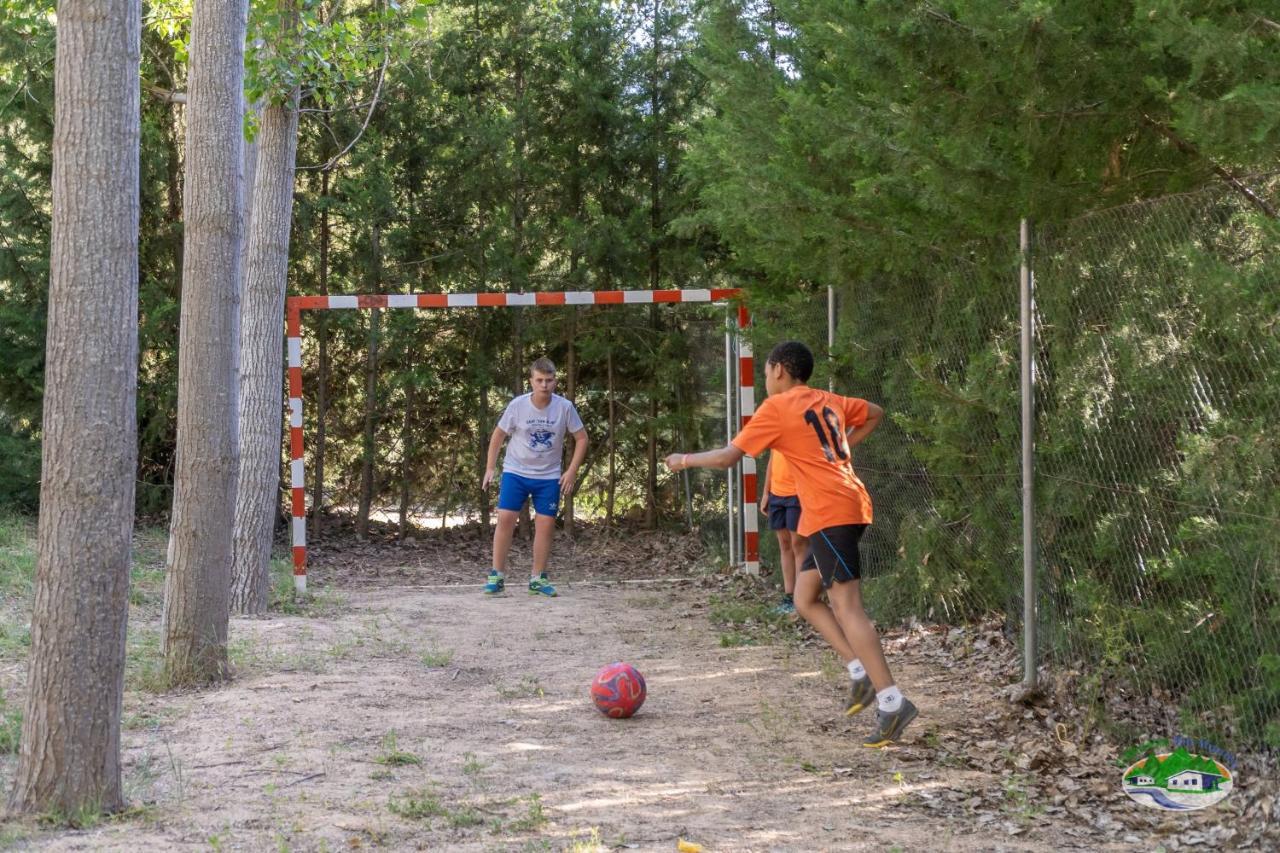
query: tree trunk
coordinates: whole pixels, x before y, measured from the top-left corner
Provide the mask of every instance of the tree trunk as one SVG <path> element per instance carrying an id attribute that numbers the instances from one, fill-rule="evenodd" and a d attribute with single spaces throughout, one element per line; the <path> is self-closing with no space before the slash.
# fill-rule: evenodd
<path id="1" fill-rule="evenodd" d="M 357 523 L 357 535 L 363 538 L 367 536 L 374 493 L 375 459 L 376 451 L 375 440 L 377 399 L 376 399 L 381 310 L 374 307 L 370 313 L 370 327 L 366 365 L 364 429 L 362 441 L 362 461 Z M 375 226 L 375 245 L 377 241 L 377 231 Z"/>
<path id="2" fill-rule="evenodd" d="M 609 339 L 607 358 L 608 436 L 607 440 L 608 450 L 608 474 L 606 504 L 606 526 L 612 526 L 614 519 L 616 484 L 616 443 L 615 432 L 616 420 L 615 397 L 614 362 L 612 338 Z"/>
<path id="3" fill-rule="evenodd" d="M 182 152 L 183 118 L 184 110 L 174 108 L 170 113 L 172 121 L 166 126 L 166 189 L 168 232 L 173 261 L 171 280 L 174 284 L 173 293 L 175 304 L 181 304 L 181 271 L 183 267 Z"/>
<path id="4" fill-rule="evenodd" d="M 399 520 L 396 541 L 403 542 L 409 530 L 409 511 L 411 500 L 412 461 L 415 454 L 413 416 L 417 409 L 416 378 L 412 375 L 416 347 L 410 347 L 407 354 L 407 369 L 410 373 L 406 390 L 405 409 L 403 413 L 401 440 L 402 454 L 400 476 L 400 493 Z"/>
<path id="5" fill-rule="evenodd" d="M 244 0 L 219 3 L 195 0 L 192 13 L 186 147 L 184 281 L 180 320 L 176 467 L 170 550 L 171 560 L 166 580 L 164 620 L 165 675 L 170 684 L 209 682 L 226 677 L 228 610 L 235 483 L 238 466 L 234 363 L 239 295 L 242 218 L 239 195 L 243 138 L 243 51 L 247 10 Z"/>
<path id="6" fill-rule="evenodd" d="M 246 262 L 245 290 L 242 297 L 240 396 L 239 402 L 240 456 L 233 537 L 231 605 L 236 613 L 263 614 L 269 605 L 271 547 L 280 498 L 283 366 L 282 337 L 287 278 L 297 132 L 297 88 L 285 104 L 268 106 L 261 114 L 256 172 Z"/>
<path id="7" fill-rule="evenodd" d="M 19 812 L 69 815 L 88 809 L 114 811 L 122 808 L 120 741 L 131 542 L 136 472 L 136 418 L 140 122 L 139 83 L 141 9 L 137 0 L 63 0 L 58 5 L 53 143 L 52 208 L 38 551 L 28 676 L 20 752 L 10 807 Z"/>
<path id="8" fill-rule="evenodd" d="M 651 289 L 658 289 L 661 277 L 660 243 L 662 231 L 661 185 L 662 169 L 660 153 L 663 149 L 660 94 L 662 41 L 660 0 L 653 0 L 653 27 L 652 34 L 653 56 L 650 97 L 650 116 L 652 123 L 652 157 L 650 167 L 650 237 L 648 249 L 649 259 L 649 285 Z M 657 439 L 656 435 L 658 407 L 657 398 L 657 378 L 655 374 L 650 384 L 649 421 L 647 431 L 644 527 L 649 530 L 656 526 Z M 657 328 L 656 306 L 651 306 L 650 317 L 651 328 Z"/>
<path id="9" fill-rule="evenodd" d="M 571 306 L 567 327 L 566 386 L 566 397 L 576 405 L 577 364 L 575 343 L 577 320 L 577 306 Z M 575 506 L 574 497 L 577 486 L 583 481 L 580 479 L 575 482 L 574 490 L 563 496 L 564 514 L 564 532 L 572 538 L 575 526 Z M 571 452 L 566 445 L 566 455 Z M 571 268 L 577 264 L 571 262 Z"/>
<path id="10" fill-rule="evenodd" d="M 524 393 L 524 379 L 526 372 L 524 363 L 525 357 L 522 343 L 524 338 L 524 315 L 521 308 L 512 309 L 515 313 L 514 319 L 515 327 L 513 350 L 512 392 L 514 397 Z M 515 536 L 521 541 L 529 541 L 532 535 L 531 531 L 532 525 L 530 510 L 530 501 L 527 497 L 519 511 Z"/>
<path id="11" fill-rule="evenodd" d="M 659 379 L 655 372 L 650 381 L 649 398 L 649 419 L 647 427 L 646 466 L 646 501 L 644 524 L 646 529 L 653 529 L 657 522 L 657 443 Z M 653 339 L 657 342 L 661 341 L 662 330 L 659 318 L 657 305 L 651 305 L 650 310 L 650 327 L 654 332 Z M 656 358 L 651 366 L 655 371 L 659 368 Z M 654 348 L 661 353 L 661 344 Z"/>
<path id="12" fill-rule="evenodd" d="M 324 498 L 326 444 L 327 392 L 329 369 L 327 311 L 320 311 L 317 322 L 318 366 L 316 416 L 316 437 L 314 445 L 314 478 L 312 508 L 312 539 L 318 539 L 321 533 Z M 328 214 L 328 198 L 331 174 L 325 170 L 322 174 L 320 224 L 319 269 L 318 274 L 321 295 L 328 295 L 329 256 L 330 246 L 330 226 Z"/>

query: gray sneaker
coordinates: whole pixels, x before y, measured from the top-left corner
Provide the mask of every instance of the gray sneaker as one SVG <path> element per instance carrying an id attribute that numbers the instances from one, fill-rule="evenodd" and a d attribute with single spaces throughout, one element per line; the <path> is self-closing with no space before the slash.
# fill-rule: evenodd
<path id="1" fill-rule="evenodd" d="M 874 704 L 876 699 L 876 692 L 869 678 L 863 677 L 852 682 L 849 701 L 845 712 L 845 716 L 853 716 L 859 713 L 864 709 Z"/>
<path id="2" fill-rule="evenodd" d="M 878 711 L 877 727 L 864 741 L 863 746 L 870 748 L 881 748 L 898 741 L 904 729 L 918 714 L 918 710 L 910 700 L 904 697 L 900 708 L 894 712 L 888 712 Z"/>

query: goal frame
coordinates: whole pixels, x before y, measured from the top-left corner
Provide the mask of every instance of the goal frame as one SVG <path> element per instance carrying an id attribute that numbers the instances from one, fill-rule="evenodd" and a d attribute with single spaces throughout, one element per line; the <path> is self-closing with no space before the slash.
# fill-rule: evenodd
<path id="1" fill-rule="evenodd" d="M 744 294 L 740 288 L 709 289 L 616 290 L 519 293 L 500 292 L 363 295 L 289 296 L 286 301 L 288 369 L 287 374 L 288 395 L 291 508 L 291 545 L 295 591 L 305 594 L 307 587 L 306 502 L 303 432 L 303 409 L 301 315 L 303 311 L 336 310 L 545 307 L 662 304 L 736 304 L 736 324 L 733 335 L 737 347 L 726 350 L 726 376 L 733 376 L 735 348 L 739 392 L 737 401 L 739 430 L 747 424 L 755 410 L 754 359 L 751 345 L 745 333 L 750 324 L 750 314 L 743 301 Z M 754 458 L 748 455 L 736 466 L 744 557 L 737 570 L 759 575 L 759 527 L 756 513 L 757 471 Z M 726 508 L 730 518 L 731 556 L 734 550 L 733 505 Z M 733 399 L 725 400 L 729 410 L 733 411 Z M 730 483 L 736 479 L 731 471 Z"/>

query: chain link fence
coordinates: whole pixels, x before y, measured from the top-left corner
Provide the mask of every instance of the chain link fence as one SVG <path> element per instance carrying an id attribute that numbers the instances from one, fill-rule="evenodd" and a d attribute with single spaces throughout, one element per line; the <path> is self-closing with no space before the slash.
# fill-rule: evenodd
<path id="1" fill-rule="evenodd" d="M 1235 193 L 1213 190 L 1109 210 L 1041 229 L 1032 256 L 1035 285 L 1035 511 L 1039 662 L 1052 673 L 1079 673 L 1078 686 L 1099 700 L 1142 709 L 1185 732 L 1239 747 L 1280 746 L 1280 428 L 1280 230 Z M 1023 614 L 1018 236 L 1015 229 L 960 258 L 925 258 L 914 273 L 840 287 L 836 343 L 813 383 L 881 403 L 890 418 L 856 453 L 855 465 L 874 496 L 876 522 L 867 538 L 867 602 L 877 618 L 960 622 L 1001 614 L 1011 640 L 1021 637 Z M 826 295 L 812 294 L 756 311 L 754 335 L 760 356 L 778 339 L 793 337 L 825 350 Z"/>
<path id="2" fill-rule="evenodd" d="M 1042 231 L 1034 262 L 1036 274 L 1036 463 L 1042 656 L 1109 680 L 1107 693 L 1152 700 L 1191 732 L 1239 743 L 1280 745 L 1280 430 L 1280 252 L 1271 227 L 1239 196 L 1223 190 L 1174 197 L 1099 213 Z"/>

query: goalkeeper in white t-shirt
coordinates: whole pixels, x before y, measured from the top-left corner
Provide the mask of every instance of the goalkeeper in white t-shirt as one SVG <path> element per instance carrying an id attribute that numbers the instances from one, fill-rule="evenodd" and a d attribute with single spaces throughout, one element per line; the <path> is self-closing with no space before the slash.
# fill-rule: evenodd
<path id="1" fill-rule="evenodd" d="M 535 514 L 535 528 L 532 569 L 528 589 L 531 595 L 556 596 L 556 590 L 549 582 L 547 568 L 560 494 L 571 490 L 588 446 L 587 434 L 577 410 L 569 400 L 554 393 L 556 385 L 556 367 L 546 357 L 535 360 L 530 369 L 531 392 L 514 398 L 508 405 L 490 438 L 483 488 L 487 489 L 494 478 L 500 447 L 509 439 L 500 482 L 497 523 L 493 543 L 493 565 L 483 592 L 492 595 L 504 591 L 506 565 L 518 516 L 526 498 L 531 498 Z M 562 472 L 561 463 L 566 432 L 574 437 L 574 453 L 568 468 Z"/>

